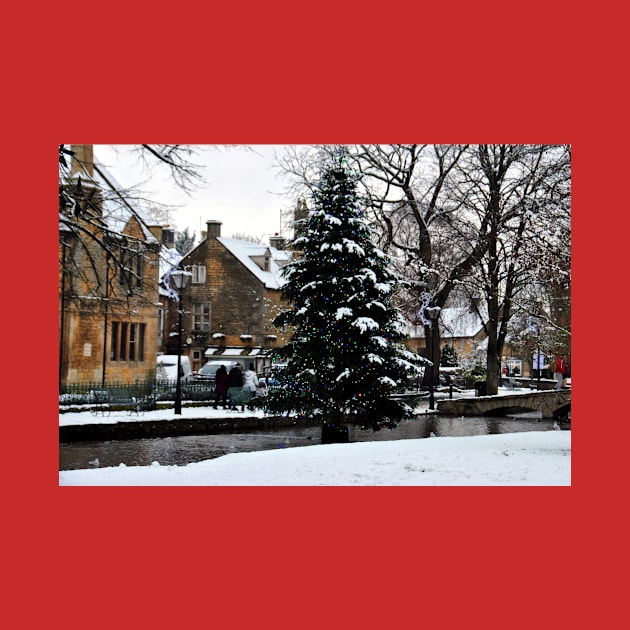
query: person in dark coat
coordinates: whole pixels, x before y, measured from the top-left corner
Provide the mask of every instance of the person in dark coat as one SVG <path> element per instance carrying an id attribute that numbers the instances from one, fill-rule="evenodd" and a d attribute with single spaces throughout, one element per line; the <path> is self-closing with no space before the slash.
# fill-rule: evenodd
<path id="1" fill-rule="evenodd" d="M 243 378 L 242 369 L 239 363 L 235 363 L 228 374 L 228 389 L 230 409 L 235 410 L 237 405 L 240 401 L 241 391 L 243 384 Z"/>
<path id="2" fill-rule="evenodd" d="M 223 408 L 227 408 L 228 382 L 228 374 L 225 365 L 221 365 L 216 373 L 215 380 L 215 399 L 214 408 L 217 409 L 219 401 L 222 400 Z"/>

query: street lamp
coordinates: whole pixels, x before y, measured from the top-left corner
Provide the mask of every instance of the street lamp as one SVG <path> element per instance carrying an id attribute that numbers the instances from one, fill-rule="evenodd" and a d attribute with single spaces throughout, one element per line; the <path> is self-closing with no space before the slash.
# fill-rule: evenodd
<path id="1" fill-rule="evenodd" d="M 542 367 L 544 360 L 540 352 L 540 323 L 536 326 L 532 325 L 531 318 L 528 321 L 528 331 L 532 331 L 536 333 L 536 350 L 534 356 L 533 368 L 536 374 L 537 380 L 537 390 L 540 390 L 540 382 Z"/>
<path id="2" fill-rule="evenodd" d="M 435 348 L 434 325 L 437 321 L 439 317 L 441 309 L 438 305 L 434 307 L 428 307 L 424 309 L 424 313 L 429 322 L 429 326 L 431 330 L 431 337 L 430 341 L 431 345 L 431 360 L 432 364 L 431 369 L 429 405 L 429 409 L 434 410 L 434 393 L 435 371 L 435 354 L 434 350 Z"/>
<path id="3" fill-rule="evenodd" d="M 177 372 L 175 398 L 174 413 L 181 416 L 181 365 L 182 343 L 182 326 L 183 306 L 182 293 L 192 275 L 191 273 L 180 269 L 176 269 L 171 272 L 170 277 L 176 289 L 176 296 L 178 304 L 178 351 Z"/>

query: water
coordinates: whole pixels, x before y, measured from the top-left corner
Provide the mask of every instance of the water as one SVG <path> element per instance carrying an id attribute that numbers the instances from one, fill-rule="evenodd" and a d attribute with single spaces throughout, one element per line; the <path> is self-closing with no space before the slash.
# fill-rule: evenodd
<path id="1" fill-rule="evenodd" d="M 214 458 L 230 453 L 299 447 L 320 444 L 321 427 L 282 427 L 259 430 L 203 435 L 131 440 L 88 442 L 61 444 L 59 454 L 59 470 L 68 470 L 89 468 L 97 465 L 101 467 L 117 466 L 122 463 L 129 466 L 146 466 L 158 461 L 162 465 L 182 465 Z M 447 436 L 463 436 L 553 430 L 554 420 L 542 420 L 539 414 L 532 413 L 505 417 L 458 417 L 427 414 L 401 424 L 394 430 L 385 429 L 375 432 L 370 429 L 364 430 L 349 424 L 351 442 L 429 438 L 433 433 L 436 437 Z M 563 430 L 569 428 L 568 423 L 562 423 Z"/>

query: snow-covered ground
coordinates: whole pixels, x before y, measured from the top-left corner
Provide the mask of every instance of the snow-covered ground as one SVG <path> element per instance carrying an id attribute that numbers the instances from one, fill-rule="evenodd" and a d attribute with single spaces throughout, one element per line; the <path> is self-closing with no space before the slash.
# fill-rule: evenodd
<path id="1" fill-rule="evenodd" d="M 457 486 L 524 485 L 555 486 L 571 484 L 571 431 L 555 430 L 466 437 L 441 437 L 426 439 L 310 446 L 269 451 L 228 454 L 219 458 L 181 466 L 123 466 L 59 472 L 59 485 L 152 486 L 350 486 L 358 485 L 381 486 Z M 175 416 L 172 408 L 133 416 L 112 413 L 109 417 L 83 412 L 60 414 L 60 425 L 142 420 L 224 416 L 226 412 L 208 407 L 201 409 L 183 407 L 181 416 Z"/>
<path id="2" fill-rule="evenodd" d="M 219 458 L 181 466 L 124 466 L 59 472 L 59 485 L 190 486 L 342 486 L 365 485 L 375 486 L 424 485 L 444 486 L 533 485 L 545 486 L 570 485 L 571 459 L 571 431 L 538 431 L 513 434 L 474 436 L 310 446 L 279 450 L 228 454 Z"/>

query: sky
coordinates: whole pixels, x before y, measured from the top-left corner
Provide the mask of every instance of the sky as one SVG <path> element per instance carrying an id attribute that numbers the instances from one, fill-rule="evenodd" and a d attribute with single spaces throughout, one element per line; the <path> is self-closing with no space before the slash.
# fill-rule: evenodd
<path id="1" fill-rule="evenodd" d="M 246 234 L 265 239 L 281 231 L 280 211 L 293 206 L 293 200 L 282 194 L 284 184 L 277 169 L 273 167 L 275 152 L 282 153 L 283 145 L 258 145 L 228 147 L 220 145 L 211 145 L 199 155 L 190 158 L 195 164 L 203 164 L 203 176 L 207 183 L 190 195 L 178 190 L 170 178 L 168 169 L 158 165 L 151 177 L 125 145 L 118 145 L 126 149 L 117 153 L 108 145 L 94 145 L 95 157 L 104 164 L 120 184 L 126 187 L 142 184 L 141 189 L 149 193 L 154 200 L 178 206 L 169 219 L 169 223 L 182 232 L 187 226 L 190 233 L 195 233 L 198 243 L 201 231 L 206 229 L 206 220 L 222 220 L 222 236 L 231 237 L 235 234 Z"/>
<path id="2" fill-rule="evenodd" d="M 100 467 L 59 472 L 59 486 L 102 486 L 566 486 L 571 485 L 571 430 L 548 430 L 496 435 L 479 435 L 467 437 L 440 437 L 327 445 L 318 444 L 274 450 L 228 454 L 217 458 L 181 466 L 160 465 L 158 461 L 149 466 L 132 466 Z M 59 414 L 59 425 L 124 422 L 162 419 L 167 421 L 177 418 L 172 407 L 135 416 L 120 411 L 109 416 L 93 415 L 88 411 Z M 227 413 L 221 409 L 184 407 L 180 418 L 221 417 Z M 263 411 L 254 412 L 262 417 Z"/>

